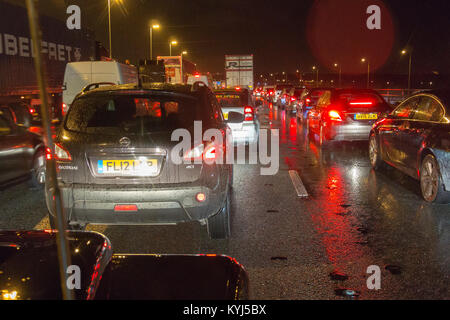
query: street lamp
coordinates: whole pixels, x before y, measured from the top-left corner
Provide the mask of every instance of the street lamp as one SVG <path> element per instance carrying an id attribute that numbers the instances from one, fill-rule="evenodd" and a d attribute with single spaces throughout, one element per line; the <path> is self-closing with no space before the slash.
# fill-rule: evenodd
<path id="1" fill-rule="evenodd" d="M 110 57 L 112 60 L 112 48 L 111 31 L 111 0 L 108 0 L 108 21 L 109 39 L 109 51 Z"/>
<path id="2" fill-rule="evenodd" d="M 315 67 L 317 66 L 313 66 L 312 69 L 315 70 L 316 70 L 316 87 L 318 86 L 319 78 L 319 72 L 318 68 Z"/>
<path id="3" fill-rule="evenodd" d="M 169 47 L 170 51 L 169 56 L 172 56 L 172 45 L 175 45 L 173 46 L 177 45 L 177 41 L 174 40 L 169 42 Z"/>
<path id="4" fill-rule="evenodd" d="M 367 61 L 367 67 L 368 65 L 367 74 L 367 88 L 369 88 L 370 84 L 370 63 L 366 58 L 362 58 L 361 61 L 362 63 L 363 61 L 363 63 Z"/>
<path id="5" fill-rule="evenodd" d="M 153 56 L 152 53 L 152 37 L 153 29 L 159 29 L 160 27 L 160 25 L 158 24 L 151 24 L 150 27 L 150 59 L 151 61 Z"/>
<path id="6" fill-rule="evenodd" d="M 409 60 L 408 77 L 408 92 L 410 91 L 411 87 L 411 76 L 412 58 L 412 50 L 411 50 L 408 52 L 407 50 L 403 50 L 402 49 L 401 54 L 404 55 L 409 53 Z"/>
<path id="7" fill-rule="evenodd" d="M 342 69 L 340 64 L 336 63 L 335 62 L 334 67 L 339 68 L 339 87 L 341 87 L 341 77 Z"/>

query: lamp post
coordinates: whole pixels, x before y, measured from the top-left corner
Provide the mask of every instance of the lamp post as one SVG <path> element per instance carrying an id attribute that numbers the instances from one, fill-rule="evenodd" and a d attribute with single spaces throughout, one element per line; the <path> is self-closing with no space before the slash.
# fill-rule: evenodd
<path id="1" fill-rule="evenodd" d="M 340 64 L 336 63 L 335 62 L 334 67 L 338 68 L 339 75 L 338 84 L 340 88 L 341 86 L 341 77 L 342 69 Z"/>
<path id="2" fill-rule="evenodd" d="M 169 53 L 169 56 L 172 56 L 172 45 L 177 45 L 177 41 L 173 40 L 174 41 L 170 41 L 169 44 L 169 51 L 170 49 Z"/>
<path id="3" fill-rule="evenodd" d="M 363 58 L 362 57 L 361 62 L 363 62 L 363 63 L 367 61 L 367 68 L 368 66 L 367 73 L 367 88 L 369 88 L 370 84 L 370 62 L 367 60 L 369 59 Z"/>
<path id="4" fill-rule="evenodd" d="M 411 86 L 411 76 L 412 58 L 412 50 L 408 51 L 406 50 L 402 50 L 401 53 L 402 55 L 409 54 L 409 59 L 408 76 L 408 93 L 410 92 Z"/>
<path id="5" fill-rule="evenodd" d="M 312 69 L 315 70 L 316 70 L 316 87 L 320 86 L 319 85 L 318 83 L 319 81 L 319 72 L 318 68 L 315 67 L 317 66 L 313 66 Z"/>
<path id="6" fill-rule="evenodd" d="M 153 29 L 159 29 L 160 27 L 160 25 L 158 24 L 154 24 L 150 25 L 150 59 L 151 61 L 153 56 L 152 53 L 153 49 L 152 48 L 152 37 Z"/>
<path id="7" fill-rule="evenodd" d="M 112 58 L 112 47 L 111 24 L 111 0 L 108 0 L 108 21 L 109 39 L 109 53 L 111 60 Z"/>

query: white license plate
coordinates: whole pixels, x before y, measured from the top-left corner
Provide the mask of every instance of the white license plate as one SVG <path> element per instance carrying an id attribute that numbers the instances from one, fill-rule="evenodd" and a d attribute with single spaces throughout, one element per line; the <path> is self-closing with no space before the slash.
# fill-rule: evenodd
<path id="1" fill-rule="evenodd" d="M 146 161 L 136 160 L 98 160 L 97 165 L 97 172 L 100 174 L 109 174 L 132 175 L 153 175 L 157 173 L 157 159 L 147 159 Z"/>

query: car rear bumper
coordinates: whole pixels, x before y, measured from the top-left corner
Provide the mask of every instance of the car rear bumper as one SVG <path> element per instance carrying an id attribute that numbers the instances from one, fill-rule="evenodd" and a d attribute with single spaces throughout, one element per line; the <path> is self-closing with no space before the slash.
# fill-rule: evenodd
<path id="1" fill-rule="evenodd" d="M 104 185 L 60 184 L 60 189 L 66 214 L 70 223 L 88 223 L 114 225 L 133 225 L 174 224 L 183 222 L 203 220 L 217 213 L 223 205 L 225 200 L 227 187 L 219 186 L 214 189 L 202 186 L 189 186 L 158 188 L 150 186 L 145 187 Z M 115 205 L 131 204 L 137 206 L 138 211 L 115 211 Z M 203 203 L 196 200 L 196 196 L 199 192 L 206 194 L 206 199 Z M 48 204 L 52 193 L 48 191 L 45 196 Z"/>
<path id="2" fill-rule="evenodd" d="M 367 124 L 358 124 L 348 124 L 330 125 L 328 132 L 329 132 L 328 137 L 330 140 L 341 141 L 359 141 L 368 140 L 370 132 L 372 128 L 371 124 L 365 125 Z"/>

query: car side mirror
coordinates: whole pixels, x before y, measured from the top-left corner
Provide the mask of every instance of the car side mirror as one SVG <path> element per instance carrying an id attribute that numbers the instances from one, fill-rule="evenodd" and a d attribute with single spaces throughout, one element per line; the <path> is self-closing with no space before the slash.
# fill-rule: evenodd
<path id="1" fill-rule="evenodd" d="M 245 118 L 244 115 L 238 112 L 230 111 L 228 114 L 228 120 L 225 122 L 230 123 L 239 123 L 243 122 Z"/>

